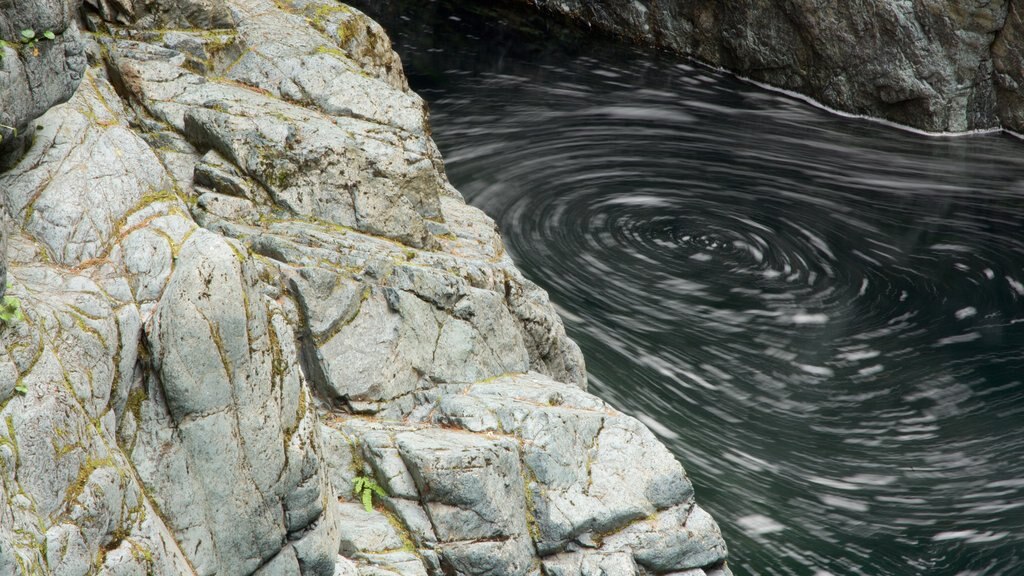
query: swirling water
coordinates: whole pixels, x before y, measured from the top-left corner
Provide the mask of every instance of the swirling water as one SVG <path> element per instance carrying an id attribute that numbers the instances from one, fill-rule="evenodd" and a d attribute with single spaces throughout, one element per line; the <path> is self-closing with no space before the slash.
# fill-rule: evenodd
<path id="1" fill-rule="evenodd" d="M 727 537 L 735 573 L 801 575 L 1024 574 L 1024 143 L 1002 134 L 931 138 L 860 120 L 846 119 L 682 60 L 596 42 L 566 41 L 560 30 L 489 9 L 480 15 L 445 1 L 366 6 L 389 27 L 416 89 L 430 101 L 435 139 L 446 156 L 449 177 L 471 202 L 494 217 L 522 271 L 548 290 L 587 357 L 593 391 L 647 423 L 685 463 L 701 502 L 715 515 Z"/>

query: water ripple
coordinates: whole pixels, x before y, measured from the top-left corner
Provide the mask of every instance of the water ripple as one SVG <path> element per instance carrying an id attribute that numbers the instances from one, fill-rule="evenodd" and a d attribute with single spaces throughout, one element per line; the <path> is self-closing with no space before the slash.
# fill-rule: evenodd
<path id="1" fill-rule="evenodd" d="M 738 574 L 1020 574 L 1024 572 L 1024 231 L 1024 156 L 1020 143 L 998 134 L 955 139 L 929 138 L 833 115 L 686 63 L 660 60 L 629 52 L 560 52 L 557 47 L 528 45 L 532 60 L 510 58 L 506 52 L 535 38 L 473 32 L 504 43 L 493 62 L 450 49 L 426 66 L 411 51 L 413 80 L 431 103 L 436 140 L 446 156 L 451 181 L 496 220 L 520 267 L 550 293 L 586 354 L 594 391 L 645 421 L 686 462 L 701 501 L 723 524 Z M 409 45 L 430 45 L 419 34 L 440 33 L 425 23 L 403 36 Z M 447 43 L 467 30 L 443 27 Z"/>

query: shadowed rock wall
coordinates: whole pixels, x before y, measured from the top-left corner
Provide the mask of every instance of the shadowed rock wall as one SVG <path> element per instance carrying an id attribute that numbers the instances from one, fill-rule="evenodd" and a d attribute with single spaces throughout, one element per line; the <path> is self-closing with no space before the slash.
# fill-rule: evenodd
<path id="1" fill-rule="evenodd" d="M 819 0 L 528 0 L 533 4 L 637 41 L 654 44 L 736 72 L 750 78 L 810 96 L 838 110 L 882 118 L 930 131 L 962 131 L 1003 126 L 1018 131 L 1024 130 L 1024 86 L 1021 81 L 1023 43 L 1020 0 L 976 2 L 969 0 L 854 0 L 830 3 Z"/>

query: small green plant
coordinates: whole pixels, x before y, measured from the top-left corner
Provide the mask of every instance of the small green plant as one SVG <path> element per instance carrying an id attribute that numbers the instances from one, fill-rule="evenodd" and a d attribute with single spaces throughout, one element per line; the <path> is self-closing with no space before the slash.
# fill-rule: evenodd
<path id="1" fill-rule="evenodd" d="M 0 62 L 2 62 L 5 55 L 6 47 L 7 49 L 8 44 L 7 42 L 1 39 L 0 40 Z"/>
<path id="2" fill-rule="evenodd" d="M 19 383 L 15 386 L 14 390 L 16 393 L 23 396 L 27 394 L 28 390 L 24 383 Z"/>
<path id="3" fill-rule="evenodd" d="M 0 299 L 0 324 L 12 324 L 25 319 L 22 310 L 20 300 L 13 296 L 7 295 Z"/>
<path id="4" fill-rule="evenodd" d="M 372 478 L 364 476 L 357 476 L 353 482 L 353 493 L 360 498 L 364 507 L 367 512 L 373 511 L 372 500 L 374 493 L 380 498 L 386 497 L 387 495 L 383 488 L 375 482 Z"/>
<path id="5" fill-rule="evenodd" d="M 39 54 L 39 50 L 37 44 L 40 39 L 39 37 L 33 29 L 25 29 L 20 31 L 21 42 L 32 51 L 33 55 L 38 56 Z M 42 34 L 42 38 L 49 40 L 55 40 L 56 36 L 51 30 L 47 30 Z"/>

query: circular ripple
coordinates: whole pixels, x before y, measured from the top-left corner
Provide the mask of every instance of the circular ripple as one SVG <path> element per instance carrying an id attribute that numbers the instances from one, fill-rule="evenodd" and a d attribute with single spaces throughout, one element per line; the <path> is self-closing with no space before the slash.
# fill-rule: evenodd
<path id="1" fill-rule="evenodd" d="M 1020 144 L 1000 135 L 954 139 L 927 138 L 833 116 L 700 69 L 623 54 L 570 59 L 557 54 L 549 63 L 502 60 L 493 73 L 457 69 L 467 61 L 456 56 L 430 72 L 434 135 L 447 158 L 450 179 L 471 201 L 497 219 L 508 247 L 523 270 L 551 293 L 586 354 L 594 390 L 650 425 L 687 464 L 701 500 L 723 525 L 738 574 L 1017 574 L 1024 570 L 1024 426 L 1024 353 L 1024 160 Z"/>

